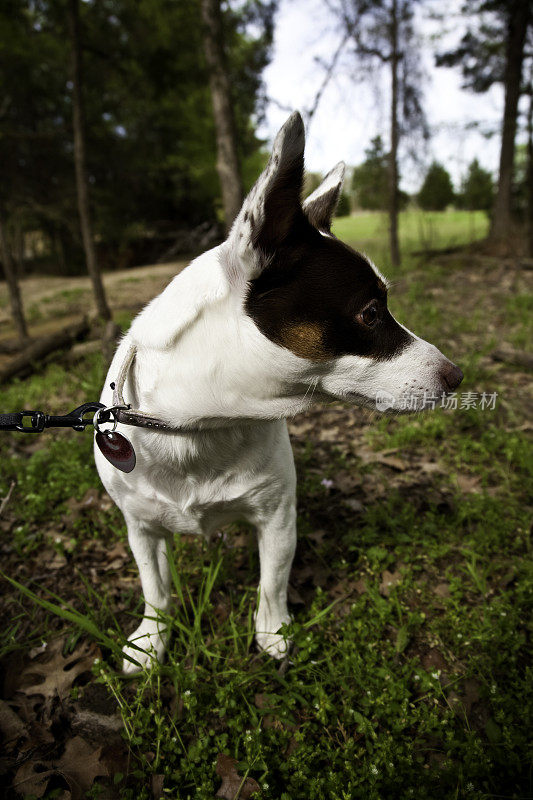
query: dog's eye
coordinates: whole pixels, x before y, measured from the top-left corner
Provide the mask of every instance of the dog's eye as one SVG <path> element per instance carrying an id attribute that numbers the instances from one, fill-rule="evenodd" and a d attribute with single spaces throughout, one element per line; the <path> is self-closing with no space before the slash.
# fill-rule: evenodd
<path id="1" fill-rule="evenodd" d="M 375 302 L 372 302 L 367 306 L 357 315 L 356 319 L 364 325 L 369 328 L 373 327 L 377 324 L 379 317 L 378 310 Z"/>

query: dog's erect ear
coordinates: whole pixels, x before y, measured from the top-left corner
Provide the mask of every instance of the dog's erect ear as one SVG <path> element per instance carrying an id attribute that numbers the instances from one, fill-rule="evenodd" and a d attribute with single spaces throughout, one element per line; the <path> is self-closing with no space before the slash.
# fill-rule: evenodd
<path id="1" fill-rule="evenodd" d="M 252 279 L 258 275 L 270 256 L 287 238 L 298 215 L 302 215 L 301 194 L 303 179 L 305 135 L 303 121 L 299 113 L 294 111 L 277 134 L 268 163 L 245 200 L 229 234 L 230 255 L 229 278 Z"/>
<path id="2" fill-rule="evenodd" d="M 345 171 L 345 166 L 344 162 L 339 162 L 326 176 L 323 181 L 318 187 L 305 201 L 303 205 L 303 209 L 312 225 L 321 230 L 329 231 L 332 219 L 335 212 L 340 195 L 344 179 Z"/>

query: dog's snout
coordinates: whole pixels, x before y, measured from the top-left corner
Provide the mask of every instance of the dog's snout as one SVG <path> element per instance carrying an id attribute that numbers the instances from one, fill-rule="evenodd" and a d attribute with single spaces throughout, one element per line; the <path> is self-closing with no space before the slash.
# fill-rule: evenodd
<path id="1" fill-rule="evenodd" d="M 440 367 L 438 375 L 441 382 L 443 391 L 447 391 L 450 392 L 455 390 L 460 384 L 464 376 L 462 371 L 459 367 L 447 359 L 441 367 Z"/>

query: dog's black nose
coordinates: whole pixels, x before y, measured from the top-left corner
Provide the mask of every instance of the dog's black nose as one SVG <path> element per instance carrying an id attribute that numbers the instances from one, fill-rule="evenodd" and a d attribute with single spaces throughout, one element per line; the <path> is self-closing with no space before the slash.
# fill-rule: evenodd
<path id="1" fill-rule="evenodd" d="M 442 386 L 443 391 L 450 392 L 455 390 L 460 384 L 464 376 L 461 369 L 450 361 L 446 360 L 439 370 L 439 376 Z"/>

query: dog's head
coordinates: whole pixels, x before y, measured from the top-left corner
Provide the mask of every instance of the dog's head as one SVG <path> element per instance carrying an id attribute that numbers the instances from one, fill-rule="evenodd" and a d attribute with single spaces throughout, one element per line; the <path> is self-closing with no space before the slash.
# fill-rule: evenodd
<path id="1" fill-rule="evenodd" d="M 387 307 L 387 282 L 368 258 L 349 247 L 330 233 L 330 226 L 340 193 L 344 175 L 344 164 L 339 164 L 331 171 L 317 190 L 302 204 L 301 199 L 304 165 L 304 126 L 299 114 L 294 112 L 277 135 L 269 162 L 244 203 L 231 231 L 225 250 L 224 267 L 229 281 L 243 296 L 243 310 L 266 339 L 305 362 L 307 382 L 312 375 L 318 392 L 383 410 L 387 408 L 419 410 L 427 404 L 426 396 L 452 392 L 462 380 L 462 372 L 433 345 L 417 337 L 394 319 Z"/>

